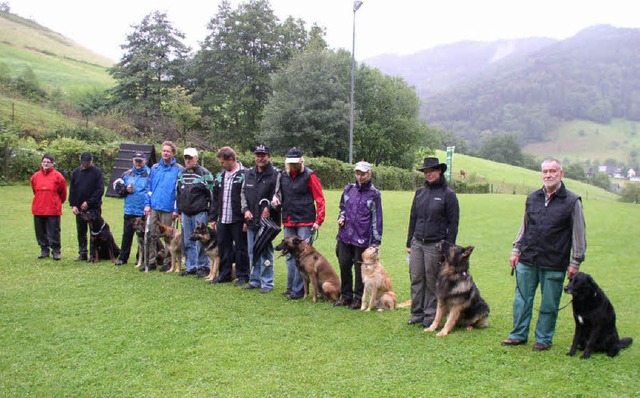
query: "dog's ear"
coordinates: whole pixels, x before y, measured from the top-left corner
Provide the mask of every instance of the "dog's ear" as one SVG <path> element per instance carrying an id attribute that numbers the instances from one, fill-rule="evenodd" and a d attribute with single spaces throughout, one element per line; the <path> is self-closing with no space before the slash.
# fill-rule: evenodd
<path id="1" fill-rule="evenodd" d="M 298 236 L 296 236 L 292 238 L 292 243 L 295 245 L 299 245 L 302 241 Z"/>
<path id="2" fill-rule="evenodd" d="M 470 256 L 470 255 L 475 248 L 474 246 L 467 246 L 464 250 L 462 257 L 466 257 Z"/>

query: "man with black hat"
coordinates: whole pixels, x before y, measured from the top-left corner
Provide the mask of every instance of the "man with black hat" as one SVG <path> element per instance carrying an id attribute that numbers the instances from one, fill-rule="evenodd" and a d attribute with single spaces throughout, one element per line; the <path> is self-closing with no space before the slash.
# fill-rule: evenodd
<path id="1" fill-rule="evenodd" d="M 93 164 L 93 158 L 91 152 L 83 152 L 80 157 L 81 165 L 72 171 L 70 180 L 69 201 L 72 211 L 76 216 L 77 236 L 79 248 L 79 257 L 74 261 L 86 261 L 91 262 L 94 260 L 87 257 L 87 239 L 88 223 L 81 218 L 79 212 L 94 209 L 101 214 L 102 197 L 104 193 L 104 181 L 102 171 Z"/>
<path id="2" fill-rule="evenodd" d="M 41 250 L 40 259 L 48 258 L 50 254 L 50 250 L 52 251 L 53 259 L 57 261 L 61 259 L 60 222 L 60 217 L 62 213 L 62 205 L 65 201 L 67 197 L 67 190 L 66 181 L 62 174 L 54 169 L 55 162 L 53 156 L 46 154 L 42 157 L 40 170 L 33 174 L 30 180 L 34 196 L 32 204 L 32 212 L 34 219 L 36 238 Z"/>
<path id="3" fill-rule="evenodd" d="M 274 269 L 273 271 L 274 251 L 272 243 L 268 244 L 265 250 L 257 256 L 253 255 L 255 237 L 260 227 L 259 218 L 272 219 L 278 226 L 280 222 L 280 213 L 271 207 L 271 200 L 275 192 L 277 179 L 279 170 L 271 164 L 269 147 L 262 145 L 257 145 L 254 151 L 255 157 L 255 166 L 246 172 L 242 188 L 241 200 L 245 223 L 247 227 L 248 253 L 252 267 L 249 282 L 243 289 L 252 289 L 261 288 L 260 293 L 268 293 L 273 289 Z"/>
<path id="4" fill-rule="evenodd" d="M 145 220 L 145 207 L 149 205 L 150 201 L 148 192 L 150 169 L 146 165 L 146 157 L 144 152 L 139 151 L 134 153 L 132 159 L 133 167 L 123 173 L 121 177 L 114 182 L 114 189 L 119 196 L 124 198 L 124 218 L 123 231 L 120 255 L 114 264 L 117 266 L 127 263 L 130 254 L 134 233 L 133 219 L 141 217 Z"/>
<path id="5" fill-rule="evenodd" d="M 311 245 L 313 241 L 313 233 L 318 229 L 325 219 L 325 201 L 321 183 L 314 171 L 304 165 L 303 151 L 298 148 L 294 147 L 287 152 L 285 160 L 285 170 L 280 173 L 280 182 L 272 201 L 273 207 L 282 206 L 282 223 L 284 227 L 284 237 L 295 236 L 308 240 Z M 286 260 L 288 272 L 287 289 L 283 294 L 294 300 L 304 297 L 303 279 L 298 270 L 295 258 L 290 254 L 286 254 Z"/>
<path id="6" fill-rule="evenodd" d="M 447 166 L 434 157 L 424 158 L 424 164 L 416 170 L 424 172 L 425 182 L 424 186 L 418 189 L 414 197 L 411 209 L 407 243 L 407 251 L 410 255 L 411 304 L 411 316 L 407 324 L 418 324 L 426 327 L 430 326 L 435 316 L 437 304 L 436 283 L 439 271 L 439 264 L 443 256 L 435 245 L 442 240 L 455 244 L 458 232 L 459 214 L 459 206 L 456 194 L 448 187 L 444 176 Z"/>

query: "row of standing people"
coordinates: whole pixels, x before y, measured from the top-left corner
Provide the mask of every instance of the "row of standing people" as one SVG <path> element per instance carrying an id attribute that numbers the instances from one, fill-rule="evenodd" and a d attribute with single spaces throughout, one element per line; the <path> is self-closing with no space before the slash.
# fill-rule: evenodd
<path id="1" fill-rule="evenodd" d="M 127 263 L 134 231 L 129 220 L 139 216 L 151 217 L 151 237 L 156 240 L 160 235 L 154 220 L 169 224 L 179 216 L 182 221 L 187 267 L 184 275 L 208 275 L 209 262 L 200 244 L 187 240 L 197 222 L 213 223 L 218 232 L 221 255 L 220 275 L 210 283 L 231 282 L 232 263 L 236 263 L 237 285 L 248 289 L 259 288 L 266 293 L 273 289 L 273 246 L 269 247 L 255 262 L 250 273 L 250 255 L 259 217 L 270 218 L 284 227 L 284 236 L 297 235 L 312 242 L 314 233 L 325 220 L 325 203 L 321 183 L 313 171 L 305 166 L 302 150 L 291 148 L 286 155 L 284 172 L 271 165 L 269 147 L 258 145 L 254 151 L 256 163 L 252 169 L 244 169 L 231 148 L 225 146 L 216 153 L 222 171 L 215 176 L 198 164 L 198 152 L 193 148 L 184 149 L 184 168 L 175 161 L 176 146 L 168 141 L 162 144 L 162 160 L 150 169 L 145 164 L 144 153 L 133 154 L 133 168 L 123 174 L 120 194 L 125 197 L 123 242 L 121 254 L 116 264 Z M 541 308 L 536 326 L 534 351 L 549 350 L 553 338 L 564 277 L 577 274 L 586 252 L 585 223 L 580 197 L 565 188 L 561 161 L 548 159 L 541 164 L 543 187 L 527 196 L 524 218 L 514 243 L 510 264 L 517 274 L 513 311 L 513 330 L 502 344 L 508 347 L 527 343 L 535 293 L 541 285 Z M 455 244 L 457 237 L 460 211 L 456 194 L 448 187 L 444 176 L 447 166 L 436 158 L 426 158 L 418 170 L 424 173 L 425 184 L 415 192 L 411 208 L 407 241 L 412 300 L 411 315 L 408 323 L 429 326 L 433 319 L 437 303 L 436 282 L 442 256 L 436 249 L 436 243 L 443 239 Z M 382 209 L 380 192 L 372 185 L 370 164 L 360 161 L 355 168 L 355 183 L 346 186 L 340 200 L 336 254 L 340 265 L 341 281 L 341 298 L 333 305 L 359 308 L 363 288 L 359 265 L 362 251 L 367 247 L 380 245 L 382 237 Z M 34 199 L 32 204 L 37 242 L 41 248 L 40 258 L 47 258 L 52 252 L 54 260 L 60 260 L 60 209 L 66 198 L 66 181 L 54 168 L 54 157 L 44 154 L 40 170 L 31 177 Z M 85 151 L 80 158 L 82 164 L 71 173 L 69 203 L 76 217 L 79 251 L 78 261 L 87 260 L 87 225 L 78 215 L 80 211 L 101 208 L 104 185 L 101 171 L 94 166 L 91 154 Z M 286 258 L 288 273 L 286 295 L 292 299 L 300 299 L 303 293 L 302 280 L 292 256 Z M 156 253 L 151 251 L 149 261 L 155 266 Z"/>

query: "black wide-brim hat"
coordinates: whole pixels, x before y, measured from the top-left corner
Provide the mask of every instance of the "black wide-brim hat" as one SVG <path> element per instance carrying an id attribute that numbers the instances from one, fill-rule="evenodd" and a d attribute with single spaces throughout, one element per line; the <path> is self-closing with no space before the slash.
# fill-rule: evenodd
<path id="1" fill-rule="evenodd" d="M 428 157 L 423 159 L 425 160 L 424 161 L 422 166 L 416 169 L 417 171 L 421 171 L 421 172 L 428 168 L 439 169 L 443 172 L 447 170 L 447 165 L 444 163 L 440 163 L 437 157 Z"/>

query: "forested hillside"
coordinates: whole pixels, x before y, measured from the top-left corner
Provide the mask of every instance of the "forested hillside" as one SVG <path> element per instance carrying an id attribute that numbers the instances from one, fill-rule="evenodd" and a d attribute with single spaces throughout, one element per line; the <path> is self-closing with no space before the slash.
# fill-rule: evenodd
<path id="1" fill-rule="evenodd" d="M 478 79 L 473 82 L 428 98 L 423 98 L 422 114 L 429 124 L 451 131 L 477 145 L 483 135 L 505 132 L 518 133 L 524 143 L 544 141 L 547 133 L 555 129 L 561 121 L 586 120 L 607 124 L 614 118 L 638 121 L 640 117 L 640 76 L 637 72 L 640 61 L 640 30 L 597 26 L 583 31 L 571 38 L 543 48 L 516 62 L 507 63 L 490 74 Z"/>

